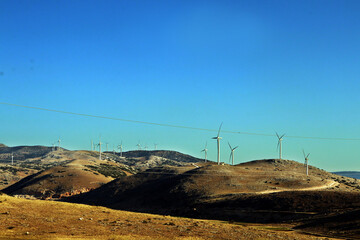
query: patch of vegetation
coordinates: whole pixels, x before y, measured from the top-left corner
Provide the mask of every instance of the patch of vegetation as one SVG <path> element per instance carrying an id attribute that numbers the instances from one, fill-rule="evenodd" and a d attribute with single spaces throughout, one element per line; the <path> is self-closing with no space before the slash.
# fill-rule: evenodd
<path id="1" fill-rule="evenodd" d="M 85 166 L 87 167 L 94 171 L 99 173 L 107 177 L 120 178 L 118 177 L 126 176 L 125 172 L 123 171 L 126 170 L 124 167 L 115 166 L 106 164 L 101 164 L 97 166 L 87 165 Z"/>
<path id="2" fill-rule="evenodd" d="M 12 174 L 16 174 L 19 170 L 15 168 L 7 166 L 2 166 L 1 165 L 0 170 L 11 172 Z"/>

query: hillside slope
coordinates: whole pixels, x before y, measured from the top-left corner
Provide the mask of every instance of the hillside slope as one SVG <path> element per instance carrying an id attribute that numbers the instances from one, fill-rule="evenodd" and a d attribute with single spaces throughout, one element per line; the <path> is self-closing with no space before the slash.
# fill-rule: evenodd
<path id="1" fill-rule="evenodd" d="M 310 176 L 305 176 L 303 164 L 286 160 L 262 160 L 241 164 L 236 166 L 207 164 L 203 164 L 200 168 L 192 167 L 184 168 L 172 167 L 152 169 L 135 175 L 119 178 L 97 189 L 70 199 L 68 201 L 105 206 L 117 209 L 186 216 L 236 220 L 238 221 L 273 222 L 311 217 L 315 214 L 320 214 L 341 209 L 355 209 L 360 207 L 360 189 L 358 181 L 335 175 L 313 167 L 311 167 Z"/>
<path id="2" fill-rule="evenodd" d="M 60 153 L 57 153 L 56 158 L 54 158 L 53 152 L 38 161 L 47 161 L 48 166 L 51 162 L 54 166 L 38 172 L 25 178 L 18 182 L 4 189 L 3 192 L 13 195 L 28 195 L 40 198 L 58 198 L 62 196 L 67 196 L 89 191 L 89 190 L 97 188 L 119 176 L 123 176 L 135 173 L 134 169 L 125 165 L 108 160 L 100 160 L 93 156 L 87 151 L 64 151 Z"/>
<path id="3" fill-rule="evenodd" d="M 153 240 L 161 240 L 176 239 L 180 240 L 231 239 L 237 240 L 260 239 L 292 239 L 296 240 L 319 239 L 318 237 L 301 234 L 295 231 L 290 230 L 281 226 L 250 226 L 217 221 L 201 220 L 166 216 L 137 213 L 113 210 L 107 208 L 65 203 L 53 201 L 46 201 L 18 199 L 0 194 L 0 240 L 19 239 L 86 239 L 107 240 L 111 239 L 134 240 L 138 239 Z M 275 231 L 276 227 L 280 230 Z"/>

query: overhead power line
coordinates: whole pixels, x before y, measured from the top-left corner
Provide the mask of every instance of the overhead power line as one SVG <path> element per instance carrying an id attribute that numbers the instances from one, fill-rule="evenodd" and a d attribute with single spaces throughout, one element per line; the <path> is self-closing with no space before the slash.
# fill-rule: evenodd
<path id="1" fill-rule="evenodd" d="M 72 112 L 53 109 L 16 104 L 3 102 L 0 102 L 0 104 L 5 105 L 24 108 L 39 110 L 44 111 L 60 113 L 64 114 L 81 116 L 86 117 L 96 118 L 120 121 L 141 124 L 153 125 L 158 126 L 176 128 L 180 128 L 184 129 L 204 131 L 217 132 L 219 129 L 211 129 L 195 127 L 176 125 L 163 123 L 159 123 L 143 121 L 133 120 L 106 116 L 81 113 Z M 330 137 L 325 137 L 303 136 L 295 136 L 287 135 L 284 137 L 289 138 L 309 139 L 328 140 L 335 140 L 356 141 L 360 141 L 360 138 Z M 275 134 L 257 133 L 251 132 L 231 131 L 227 130 L 223 130 L 222 133 L 239 134 L 245 135 L 264 136 L 269 136 L 274 137 L 277 135 Z"/>

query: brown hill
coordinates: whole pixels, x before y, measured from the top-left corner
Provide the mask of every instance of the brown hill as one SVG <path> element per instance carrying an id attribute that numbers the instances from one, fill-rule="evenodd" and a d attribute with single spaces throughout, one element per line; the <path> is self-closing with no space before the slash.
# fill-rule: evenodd
<path id="1" fill-rule="evenodd" d="M 105 206 L 117 209 L 195 217 L 238 220 L 236 221 L 274 222 L 307 218 L 334 211 L 352 209 L 360 207 L 360 198 L 359 181 L 335 175 L 313 167 L 310 168 L 310 176 L 305 176 L 303 164 L 286 160 L 262 160 L 241 164 L 236 166 L 207 164 L 200 164 L 201 168 L 191 167 L 172 167 L 152 169 L 138 174 L 117 179 L 97 189 L 70 199 L 69 201 Z"/>
<path id="2" fill-rule="evenodd" d="M 3 192 L 13 195 L 27 195 L 34 196 L 38 198 L 58 198 L 64 195 L 66 196 L 88 191 L 96 188 L 112 180 L 117 177 L 128 175 L 134 173 L 134 170 L 130 167 L 115 162 L 110 160 L 99 160 L 95 157 L 91 156 L 91 152 L 83 151 L 57 151 L 56 153 L 52 152 L 44 158 L 36 160 L 32 159 L 32 161 L 47 161 L 48 166 L 53 164 L 53 166 L 27 177 L 16 183 L 4 189 Z"/>
<path id="3" fill-rule="evenodd" d="M 52 201 L 31 200 L 19 199 L 0 194 L 0 240 L 21 239 L 42 239 L 46 240 L 51 239 L 81 239 L 104 240 L 114 239 L 121 240 L 135 240 L 139 239 L 146 240 L 203 240 L 208 239 L 221 240 L 228 239 L 238 240 L 261 239 L 290 239 L 295 240 L 319 239 L 319 237 L 302 234 L 296 231 L 292 231 L 287 226 L 249 225 L 208 220 L 203 220 L 137 213 L 114 210 L 102 207 L 98 207 Z"/>

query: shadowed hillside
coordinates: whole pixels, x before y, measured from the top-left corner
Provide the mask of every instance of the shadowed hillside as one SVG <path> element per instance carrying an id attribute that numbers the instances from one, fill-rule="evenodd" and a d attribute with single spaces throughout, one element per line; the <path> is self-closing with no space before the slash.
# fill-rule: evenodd
<path id="1" fill-rule="evenodd" d="M 151 169 L 138 174 L 117 179 L 93 191 L 69 199 L 69 201 L 96 205 L 101 205 L 117 209 L 186 216 L 257 222 L 275 222 L 308 218 L 334 211 L 360 208 L 360 198 L 359 182 L 329 173 L 311 166 L 311 176 L 306 176 L 303 165 L 294 161 L 282 160 L 262 160 L 241 164 L 236 166 L 207 164 L 202 164 L 202 167 L 189 169 L 172 167 Z"/>

